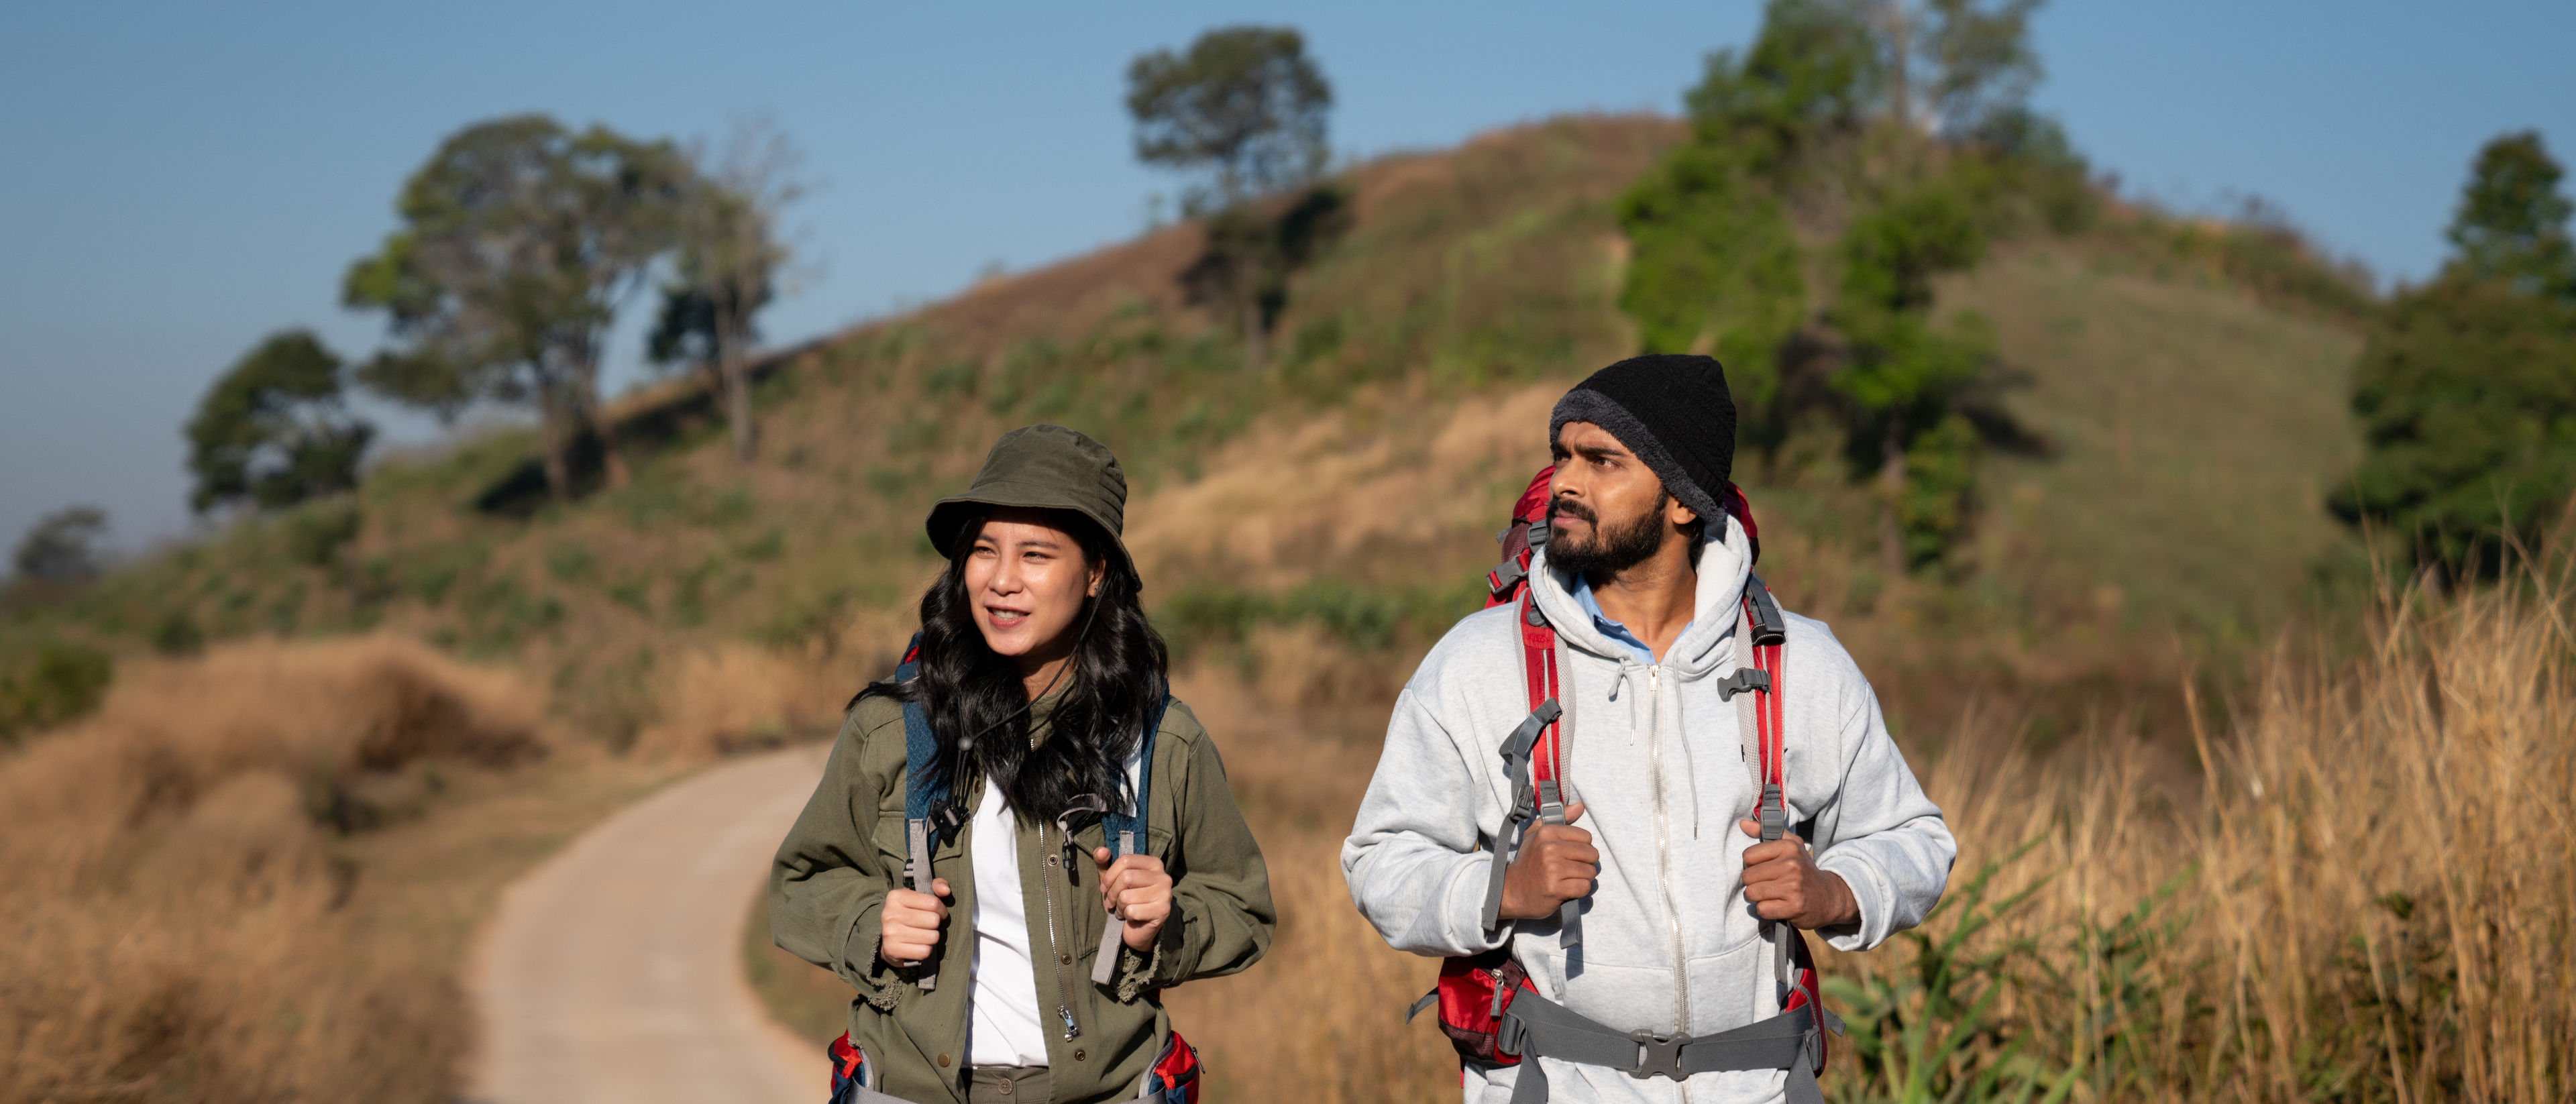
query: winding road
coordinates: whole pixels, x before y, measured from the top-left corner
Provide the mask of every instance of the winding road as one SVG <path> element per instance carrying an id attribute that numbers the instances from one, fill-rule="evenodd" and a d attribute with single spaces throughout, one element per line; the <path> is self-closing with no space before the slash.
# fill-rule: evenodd
<path id="1" fill-rule="evenodd" d="M 592 829 L 509 889 L 469 968 L 469 985 L 482 1017 L 483 1036 L 469 1098 L 476 1104 L 817 1104 L 828 1094 L 828 1065 L 819 1050 L 772 1023 L 742 976 L 740 929 L 769 859 L 819 777 L 828 745 L 795 748 L 723 764 L 663 790 Z"/>

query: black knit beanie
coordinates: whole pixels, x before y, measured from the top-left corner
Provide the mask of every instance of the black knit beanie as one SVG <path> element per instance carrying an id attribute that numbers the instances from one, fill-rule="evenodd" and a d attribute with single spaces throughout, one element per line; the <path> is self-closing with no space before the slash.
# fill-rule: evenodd
<path id="1" fill-rule="evenodd" d="M 1550 445 L 1567 422 L 1596 423 L 1620 441 L 1657 475 L 1667 492 L 1712 525 L 1723 523 L 1719 497 L 1730 484 L 1737 414 L 1718 361 L 1705 355 L 1653 354 L 1624 359 L 1593 374 L 1559 400 L 1551 415 Z"/>

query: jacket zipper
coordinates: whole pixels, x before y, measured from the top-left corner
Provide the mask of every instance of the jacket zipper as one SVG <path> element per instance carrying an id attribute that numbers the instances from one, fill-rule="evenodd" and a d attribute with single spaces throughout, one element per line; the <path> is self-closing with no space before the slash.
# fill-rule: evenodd
<path id="1" fill-rule="evenodd" d="M 1687 962 L 1680 918 L 1675 899 L 1670 843 L 1669 808 L 1661 727 L 1660 664 L 1649 667 L 1650 703 L 1649 718 L 1650 772 L 1654 793 L 1653 805 L 1658 865 L 1658 877 L 1673 954 L 1675 985 L 1675 1034 L 1687 1034 L 1690 1023 Z"/>
<path id="2" fill-rule="evenodd" d="M 1037 829 L 1039 850 L 1044 857 L 1042 861 L 1042 880 L 1045 884 L 1044 897 L 1051 958 L 1054 962 L 1058 988 L 1058 1013 L 1065 1040 L 1072 1040 L 1080 1035 L 1079 1023 L 1069 1005 L 1068 994 L 1072 991 L 1069 970 L 1070 957 L 1063 952 L 1058 930 L 1057 888 L 1052 872 L 1061 858 L 1048 844 L 1047 825 L 1041 822 Z M 1063 866 L 1069 877 L 1079 877 L 1069 862 Z"/>

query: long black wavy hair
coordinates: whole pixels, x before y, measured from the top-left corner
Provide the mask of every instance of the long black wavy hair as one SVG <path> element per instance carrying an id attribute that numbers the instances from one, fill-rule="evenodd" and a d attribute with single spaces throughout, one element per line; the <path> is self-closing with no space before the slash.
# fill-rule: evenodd
<path id="1" fill-rule="evenodd" d="M 1148 719 L 1166 692 L 1169 651 L 1141 607 L 1141 580 L 1117 543 L 1094 522 L 1072 511 L 1050 511 L 1050 522 L 1074 536 L 1088 564 L 1104 564 L 1101 583 L 1072 624 L 1078 639 L 1050 714 L 1044 743 L 1031 747 L 1030 704 L 1024 681 L 1013 660 L 991 651 L 975 621 L 964 573 L 982 517 L 970 518 L 961 526 L 946 569 L 919 603 L 922 637 L 915 680 L 872 684 L 869 690 L 920 703 L 940 749 L 922 780 L 962 798 L 964 782 L 990 776 L 1018 815 L 1054 819 L 1084 795 L 1097 795 L 1112 809 L 1126 808 L 1131 799 L 1124 765 Z"/>

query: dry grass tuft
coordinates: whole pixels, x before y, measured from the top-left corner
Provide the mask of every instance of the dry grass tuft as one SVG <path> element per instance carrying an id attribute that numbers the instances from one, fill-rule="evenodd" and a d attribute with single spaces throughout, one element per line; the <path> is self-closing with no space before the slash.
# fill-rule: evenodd
<path id="1" fill-rule="evenodd" d="M 2576 916 L 2576 655 L 2564 575 L 2534 574 L 2443 604 L 2409 593 L 2387 598 L 2364 659 L 2337 664 L 2272 654 L 2250 699 L 2230 709 L 2224 732 L 2198 734 L 2205 781 L 2198 793 L 2167 794 L 2149 783 L 2141 748 L 2121 742 L 2042 766 L 2007 745 L 2002 726 L 1969 723 L 1926 778 L 1963 842 L 1951 900 L 1919 936 L 1833 964 L 1847 1008 L 1870 1021 L 1840 1076 L 1855 1099 L 2059 1089 L 2079 1099 L 2555 1100 L 2576 1092 L 2576 992 L 2570 939 Z M 1953 1025 L 1967 1030 L 1953 1045 L 1928 1036 Z M 1990 870 L 1981 902 L 1969 891 Z"/>
<path id="2" fill-rule="evenodd" d="M 11 936 L 0 954 L 0 1102 L 163 1101 L 446 1100 L 467 1027 L 462 1000 L 442 964 L 368 945 L 351 931 L 344 910 L 356 869 L 334 853 L 339 834 L 383 822 L 438 783 L 435 767 L 503 766 L 539 755 L 539 699 L 509 677 L 460 665 L 417 643 L 381 637 L 321 647 L 250 642 L 220 649 L 199 661 L 138 665 L 114 690 L 98 715 L 0 762 L 0 807 L 10 811 L 0 842 L 0 928 Z"/>
<path id="3" fill-rule="evenodd" d="M 662 697 L 658 720 L 637 735 L 636 750 L 641 754 L 687 760 L 784 746 L 792 740 L 828 735 L 839 721 L 840 708 L 855 689 L 847 671 L 741 643 L 724 643 L 682 658 Z"/>

